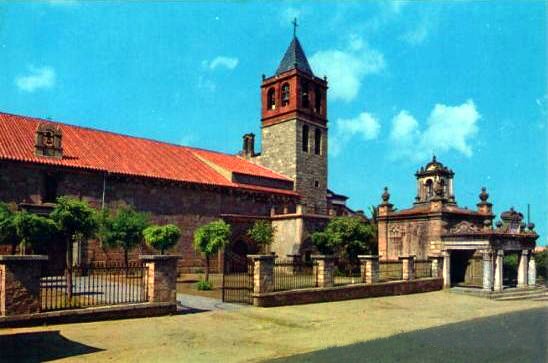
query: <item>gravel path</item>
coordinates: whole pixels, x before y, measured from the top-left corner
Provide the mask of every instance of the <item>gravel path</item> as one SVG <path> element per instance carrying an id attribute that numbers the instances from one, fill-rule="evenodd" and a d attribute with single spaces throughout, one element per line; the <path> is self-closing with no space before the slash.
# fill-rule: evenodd
<path id="1" fill-rule="evenodd" d="M 177 299 L 179 306 L 180 311 L 190 313 L 196 312 L 211 311 L 216 311 L 220 310 L 229 311 L 239 310 L 240 309 L 249 307 L 249 305 L 225 303 L 218 299 L 211 298 L 185 294 L 177 294 Z"/>

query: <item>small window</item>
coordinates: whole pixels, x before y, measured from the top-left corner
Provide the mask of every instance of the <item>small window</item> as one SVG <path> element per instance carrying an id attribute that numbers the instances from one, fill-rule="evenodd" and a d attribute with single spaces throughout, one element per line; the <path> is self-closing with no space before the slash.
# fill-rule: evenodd
<path id="1" fill-rule="evenodd" d="M 57 179 L 56 177 L 52 175 L 47 174 L 45 175 L 44 176 L 44 188 L 42 202 L 45 203 L 52 203 L 56 202 L 57 196 Z"/>
<path id="2" fill-rule="evenodd" d="M 320 113 L 321 113 L 322 97 L 322 91 L 320 87 L 316 85 L 315 90 L 315 103 L 314 108 L 315 112 Z"/>
<path id="3" fill-rule="evenodd" d="M 308 152 L 309 148 L 309 129 L 308 125 L 303 125 L 302 130 L 302 151 L 307 152 Z"/>
<path id="4" fill-rule="evenodd" d="M 431 179 L 428 179 L 426 182 L 426 190 L 427 198 L 430 199 L 433 195 L 433 183 Z"/>
<path id="5" fill-rule="evenodd" d="M 322 131 L 318 128 L 316 128 L 315 131 L 315 144 L 314 146 L 316 155 L 320 155 L 321 153 Z"/>
<path id="6" fill-rule="evenodd" d="M 290 97 L 290 90 L 289 85 L 288 83 L 284 83 L 282 86 L 282 92 L 281 96 L 282 96 L 281 104 L 282 106 L 286 106 L 289 105 L 290 100 L 289 95 Z"/>
<path id="7" fill-rule="evenodd" d="M 315 188 L 319 188 L 320 183 L 318 182 L 320 181 L 316 180 L 314 182 L 314 186 Z"/>
<path id="8" fill-rule="evenodd" d="M 302 81 L 301 84 L 301 107 L 306 108 L 310 107 L 309 106 L 309 89 L 308 82 L 304 81 Z"/>
<path id="9" fill-rule="evenodd" d="M 274 88 L 270 88 L 268 91 L 267 96 L 267 108 L 270 110 L 274 110 L 276 107 L 275 90 Z"/>

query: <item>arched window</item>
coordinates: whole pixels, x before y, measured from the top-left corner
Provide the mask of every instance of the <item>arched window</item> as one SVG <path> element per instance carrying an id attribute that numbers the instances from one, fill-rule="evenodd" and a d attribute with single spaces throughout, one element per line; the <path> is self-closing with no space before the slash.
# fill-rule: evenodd
<path id="1" fill-rule="evenodd" d="M 267 93 L 267 109 L 272 110 L 274 110 L 276 107 L 276 103 L 275 90 L 274 88 L 270 88 Z"/>
<path id="2" fill-rule="evenodd" d="M 433 183 L 431 179 L 428 179 L 425 184 L 426 188 L 426 195 L 427 199 L 430 199 L 433 195 Z"/>
<path id="3" fill-rule="evenodd" d="M 319 113 L 321 112 L 322 98 L 322 91 L 320 87 L 316 85 L 315 90 L 315 103 L 314 108 L 315 112 Z"/>
<path id="4" fill-rule="evenodd" d="M 315 144 L 314 146 L 316 156 L 321 154 L 322 131 L 318 128 L 316 128 L 315 131 Z"/>
<path id="5" fill-rule="evenodd" d="M 309 129 L 308 125 L 303 125 L 302 130 L 302 151 L 307 152 L 308 152 L 309 148 Z"/>
<path id="6" fill-rule="evenodd" d="M 309 89 L 308 82 L 306 81 L 301 81 L 300 89 L 301 93 L 301 107 L 306 108 L 310 107 L 309 106 Z"/>
<path id="7" fill-rule="evenodd" d="M 442 179 L 440 181 L 441 188 L 442 187 L 443 194 L 444 198 L 446 195 L 446 191 L 447 185 L 446 187 L 445 181 L 446 180 Z"/>
<path id="8" fill-rule="evenodd" d="M 284 83 L 282 86 L 281 93 L 282 98 L 281 100 L 281 104 L 282 106 L 286 106 L 289 105 L 290 99 L 290 88 L 288 83 Z"/>

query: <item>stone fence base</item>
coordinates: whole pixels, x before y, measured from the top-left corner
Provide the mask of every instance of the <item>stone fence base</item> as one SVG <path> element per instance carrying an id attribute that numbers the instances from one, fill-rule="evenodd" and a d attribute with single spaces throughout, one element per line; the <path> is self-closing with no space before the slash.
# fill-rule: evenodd
<path id="1" fill-rule="evenodd" d="M 145 303 L 105 306 L 55 311 L 8 316 L 0 316 L 0 328 L 31 326 L 35 326 L 45 324 L 58 324 L 82 322 L 123 319 L 169 315 L 177 313 L 177 305 L 170 302 L 162 302 L 160 303 Z"/>
<path id="2" fill-rule="evenodd" d="M 313 288 L 275 292 L 253 295 L 254 301 L 254 305 L 262 307 L 270 307 L 313 303 L 338 301 L 363 298 L 399 295 L 435 291 L 443 289 L 443 278 L 427 278 L 417 280 L 367 284 L 361 284 L 324 288 Z"/>

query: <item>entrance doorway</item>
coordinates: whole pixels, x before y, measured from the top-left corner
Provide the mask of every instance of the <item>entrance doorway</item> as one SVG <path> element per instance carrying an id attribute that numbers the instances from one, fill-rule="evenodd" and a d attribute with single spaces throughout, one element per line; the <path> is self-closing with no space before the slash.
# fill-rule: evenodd
<path id="1" fill-rule="evenodd" d="M 517 280 L 519 261 L 520 256 L 519 251 L 505 251 L 505 255 L 503 259 L 503 285 L 506 287 L 517 287 Z"/>
<path id="2" fill-rule="evenodd" d="M 450 270 L 451 278 L 451 285 L 454 286 L 477 287 L 482 287 L 483 272 L 481 256 L 475 256 L 475 250 L 465 250 L 463 251 L 451 251 L 451 265 L 450 263 L 451 271 Z"/>

